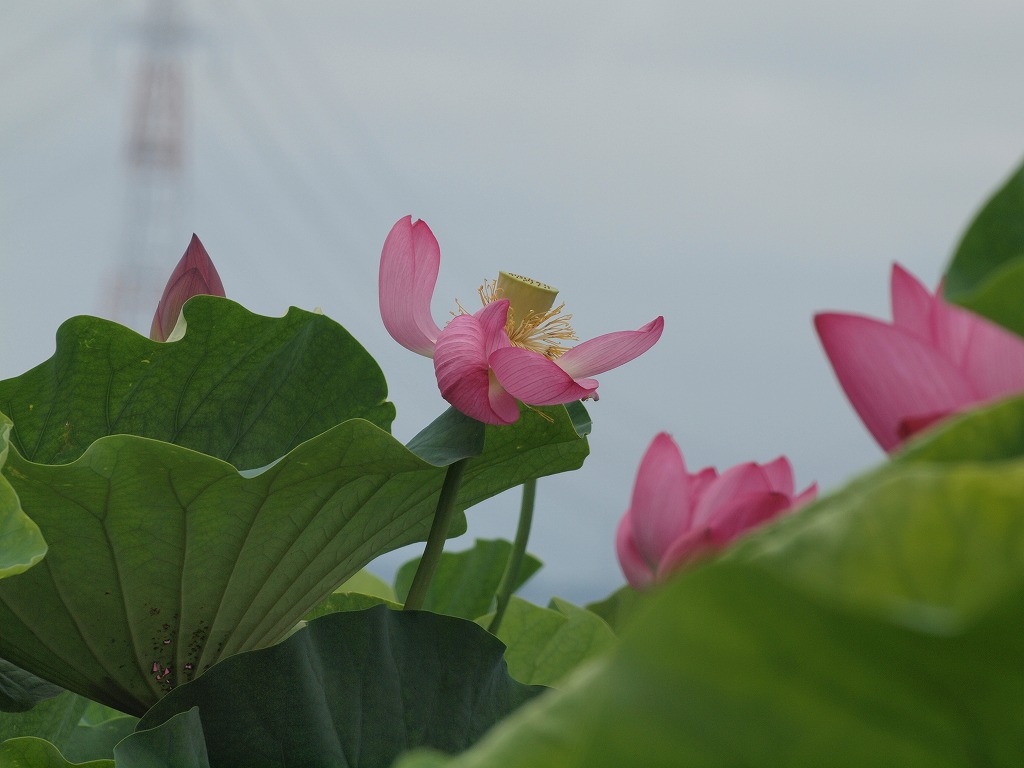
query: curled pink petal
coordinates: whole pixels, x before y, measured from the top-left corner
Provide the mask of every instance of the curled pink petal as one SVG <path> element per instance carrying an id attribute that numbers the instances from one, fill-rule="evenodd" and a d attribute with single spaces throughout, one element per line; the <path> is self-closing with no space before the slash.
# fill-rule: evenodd
<path id="1" fill-rule="evenodd" d="M 432 317 L 430 304 L 439 271 L 440 253 L 436 239 L 425 222 L 421 220 L 413 223 L 409 215 L 399 220 L 392 228 L 383 245 L 379 271 L 379 306 L 384 325 L 393 338 L 411 351 L 429 357 L 433 355 L 434 345 L 441 332 Z"/>
<path id="2" fill-rule="evenodd" d="M 501 343 L 494 339 L 495 334 L 504 332 L 504 325 L 509 303 L 505 300 L 487 305 L 475 315 L 460 315 L 454 318 L 439 335 L 434 351 L 434 367 L 442 397 L 463 413 L 482 422 L 492 424 L 511 424 L 519 418 L 519 409 L 514 397 L 504 390 L 490 370 L 487 359 L 487 348 Z"/>
<path id="3" fill-rule="evenodd" d="M 156 310 L 151 327 L 150 338 L 159 341 L 166 341 L 176 325 L 183 305 L 191 296 L 200 295 L 226 296 L 225 289 L 214 265 L 207 252 L 197 236 L 193 234 L 189 245 L 170 276 Z"/>
<path id="4" fill-rule="evenodd" d="M 571 349 L 556 360 L 557 365 L 574 379 L 589 378 L 622 365 L 636 358 L 651 348 L 661 337 L 664 326 L 663 317 L 659 317 L 635 331 L 625 331 L 609 333 L 584 342 Z"/>
<path id="5" fill-rule="evenodd" d="M 516 347 L 509 346 L 490 355 L 489 362 L 502 386 L 515 397 L 528 404 L 542 406 L 568 403 L 593 396 L 598 382 L 591 380 L 576 381 L 555 362 L 539 353 Z"/>

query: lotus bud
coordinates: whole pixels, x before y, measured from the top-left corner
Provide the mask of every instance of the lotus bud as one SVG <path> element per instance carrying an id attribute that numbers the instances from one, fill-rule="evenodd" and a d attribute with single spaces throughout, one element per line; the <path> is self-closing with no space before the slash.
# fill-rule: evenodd
<path id="1" fill-rule="evenodd" d="M 224 297 L 225 291 L 220 278 L 207 252 L 197 236 L 193 234 L 188 248 L 170 276 L 155 313 L 151 327 L 150 338 L 157 341 L 173 341 L 183 337 L 185 330 L 185 322 L 181 312 L 182 307 L 187 300 L 196 295 L 210 295 Z"/>

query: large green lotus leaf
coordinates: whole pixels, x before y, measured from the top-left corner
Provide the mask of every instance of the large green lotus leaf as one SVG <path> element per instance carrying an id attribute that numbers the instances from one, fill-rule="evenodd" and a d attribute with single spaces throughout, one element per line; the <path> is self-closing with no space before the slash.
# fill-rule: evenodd
<path id="1" fill-rule="evenodd" d="M 602 618 L 616 634 L 621 634 L 636 614 L 645 601 L 645 594 L 625 585 L 604 599 L 585 606 L 587 610 Z"/>
<path id="2" fill-rule="evenodd" d="M 96 438 L 115 434 L 132 434 L 177 444 L 220 458 L 240 468 L 261 468 L 308 439 L 345 420 L 362 417 L 387 430 L 394 417 L 382 372 L 367 351 L 342 327 L 326 316 L 293 308 L 282 318 L 261 317 L 226 299 L 200 295 L 187 302 L 183 311 L 189 327 L 183 339 L 170 343 L 154 342 L 116 323 L 88 316 L 71 318 L 58 328 L 56 353 L 50 360 L 14 379 L 0 381 L 0 409 L 15 421 L 12 443 L 23 457 L 38 463 L 67 463 L 79 457 Z"/>
<path id="3" fill-rule="evenodd" d="M 151 729 L 176 714 L 197 708 L 211 765 L 242 765 L 259 768 L 290 765 L 341 768 L 388 766 L 402 751 L 424 745 L 453 754 L 467 748 L 495 723 L 544 689 L 519 683 L 508 676 L 499 641 L 471 622 L 423 611 L 399 612 L 380 607 L 360 612 L 336 613 L 317 619 L 279 645 L 225 659 L 202 676 L 177 688 L 162 700 L 139 722 L 139 729 Z M 192 765 L 169 751 L 166 766 Z"/>
<path id="4" fill-rule="evenodd" d="M 371 596 L 375 596 L 395 602 L 396 598 L 393 588 L 387 581 L 364 569 L 358 572 L 338 588 L 337 592 L 357 593 Z"/>
<path id="5" fill-rule="evenodd" d="M 198 709 L 194 707 L 169 718 L 156 727 L 138 731 L 117 745 L 114 751 L 117 768 L 211 768 Z M 231 764 L 241 766 L 255 765 L 244 760 Z"/>
<path id="6" fill-rule="evenodd" d="M 970 462 L 1000 463 L 1009 460 L 1024 458 L 1024 397 L 1019 396 L 973 409 L 951 417 L 913 438 L 894 458 L 889 466 L 896 467 L 925 464 L 950 464 Z M 884 466 L 865 478 L 869 482 L 874 482 L 874 477 L 887 470 Z"/>
<path id="7" fill-rule="evenodd" d="M 37 677 L 3 659 L 0 659 L 0 712 L 23 712 L 29 710 L 39 702 L 63 694 L 63 689 Z M 0 715 L 1 722 L 4 715 Z"/>
<path id="8" fill-rule="evenodd" d="M 447 466 L 461 459 L 478 456 L 482 453 L 486 436 L 486 427 L 480 422 L 451 407 L 419 433 L 407 444 L 408 448 L 424 460 L 436 466 Z"/>
<path id="9" fill-rule="evenodd" d="M 166 443 L 127 435 L 99 438 L 71 465 L 42 465 L 28 462 L 12 450 L 5 473 L 51 544 L 47 559 L 24 574 L 0 582 L 0 657 L 66 688 L 130 714 L 141 714 L 176 684 L 195 676 L 222 656 L 275 643 L 290 632 L 303 615 L 379 554 L 426 537 L 446 469 L 429 465 L 376 426 L 356 418 L 307 441 L 261 473 L 240 473 L 226 462 Z M 548 408 L 547 420 L 529 412 L 512 427 L 488 429 L 483 456 L 469 461 L 457 504 L 460 510 L 534 476 L 578 468 L 588 451 L 563 408 Z"/>
<path id="10" fill-rule="evenodd" d="M 401 604 L 396 602 L 395 590 L 386 581 L 364 569 L 350 578 L 325 599 L 308 612 L 302 619 L 307 622 L 336 611 L 361 610 L 381 604 L 401 610 Z"/>
<path id="11" fill-rule="evenodd" d="M 45 740 L 34 737 L 21 737 L 0 743 L 0 765 L 4 768 L 115 768 L 114 760 L 100 760 L 71 763 L 62 755 L 57 747 Z"/>
<path id="12" fill-rule="evenodd" d="M 1018 398 L 965 414 L 928 433 L 891 462 L 814 505 L 740 542 L 727 556 L 745 560 L 756 559 L 805 587 L 900 621 L 951 628 L 987 607 L 998 595 L 1024 577 L 1024 401 Z"/>
<path id="13" fill-rule="evenodd" d="M 71 762 L 85 762 L 89 760 L 110 759 L 114 758 L 114 748 L 121 741 L 134 732 L 138 719 L 127 715 L 121 716 L 91 725 L 80 722 L 60 749 L 62 753 Z"/>
<path id="14" fill-rule="evenodd" d="M 468 619 L 476 619 L 493 609 L 494 599 L 513 546 L 506 540 L 477 540 L 472 548 L 461 552 L 443 552 L 422 609 Z M 399 601 L 405 601 L 420 559 L 416 558 L 400 566 L 396 574 L 395 592 Z M 541 562 L 531 555 L 525 553 L 515 588 L 521 587 L 541 566 Z"/>
<path id="15" fill-rule="evenodd" d="M 14 713 L 0 713 L 0 742 L 12 738 L 32 736 L 44 739 L 60 747 L 70 739 L 89 703 L 88 700 L 68 692 L 64 692 L 59 695 L 47 699 L 38 703 L 29 711 Z"/>
<path id="16" fill-rule="evenodd" d="M 89 700 L 69 692 L 63 692 L 58 696 L 42 701 L 29 712 L 0 714 L 0 742 L 13 738 L 30 737 L 48 740 L 69 762 L 77 763 L 101 759 L 113 759 L 113 745 L 134 731 L 137 719 L 107 709 L 102 718 L 98 718 L 95 711 L 99 706 Z"/>
<path id="17" fill-rule="evenodd" d="M 304 623 L 329 614 L 342 611 L 359 611 L 380 605 L 397 610 L 403 610 L 402 604 L 378 595 L 371 595 L 355 592 L 336 591 L 306 614 L 303 618 Z M 296 629 L 301 628 L 301 623 Z"/>
<path id="18" fill-rule="evenodd" d="M 511 675 L 520 682 L 549 686 L 559 686 L 566 675 L 585 661 L 614 647 L 616 641 L 615 634 L 605 621 L 594 613 L 557 598 L 553 599 L 548 608 L 543 608 L 514 596 L 510 601 L 496 636 L 507 646 L 505 657 Z M 478 621 L 483 626 L 487 626 L 492 618 L 489 614 Z"/>
<path id="19" fill-rule="evenodd" d="M 1021 165 L 984 205 L 964 234 L 944 277 L 944 292 L 947 297 L 958 302 L 975 293 L 995 274 L 1010 267 L 1015 262 L 1024 258 L 1024 165 Z"/>
<path id="20" fill-rule="evenodd" d="M 1024 692 L 1019 661 L 1024 650 L 1023 588 L 1009 591 L 982 616 L 955 634 L 935 634 L 846 610 L 844 604 L 822 601 L 755 565 L 727 561 L 690 573 L 668 587 L 629 631 L 620 650 L 610 659 L 597 661 L 570 678 L 565 688 L 522 708 L 461 757 L 447 762 L 436 755 L 418 755 L 399 761 L 400 768 L 443 766 L 450 768 L 593 768 L 760 765 L 937 768 L 1016 764 L 1024 749 Z"/>
<path id="21" fill-rule="evenodd" d="M 628 623 L 622 647 L 609 658 L 593 661 L 567 680 L 564 688 L 512 716 L 474 749 L 451 761 L 429 754 L 407 758 L 400 767 L 441 766 L 560 767 L 715 765 L 944 766 L 1015 765 L 1024 751 L 1024 549 L 1024 461 L 1021 399 L 964 415 L 920 438 L 890 463 L 737 544 L 724 558 L 681 576 L 646 602 Z"/>
<path id="22" fill-rule="evenodd" d="M 22 573 L 44 557 L 47 547 L 39 528 L 23 511 L 17 493 L 2 473 L 9 451 L 9 440 L 12 424 L 9 418 L 0 412 L 0 579 Z M 3 691 L 0 685 L 0 709 L 3 709 Z"/>

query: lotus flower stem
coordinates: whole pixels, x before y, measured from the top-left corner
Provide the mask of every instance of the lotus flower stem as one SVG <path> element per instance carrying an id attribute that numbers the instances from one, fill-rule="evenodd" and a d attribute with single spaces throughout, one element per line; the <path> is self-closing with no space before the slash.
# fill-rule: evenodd
<path id="1" fill-rule="evenodd" d="M 522 561 L 525 554 L 532 522 L 536 492 L 536 478 L 531 478 L 524 483 L 519 520 L 513 546 L 504 572 L 496 594 L 496 612 L 488 627 L 489 632 L 496 635 L 512 595 L 516 586 Z"/>
<path id="2" fill-rule="evenodd" d="M 457 497 L 468 459 L 460 459 L 449 466 L 441 490 L 428 538 L 404 605 L 404 610 L 417 610 L 422 608 L 432 579 L 440 560 L 451 523 L 455 513 Z"/>

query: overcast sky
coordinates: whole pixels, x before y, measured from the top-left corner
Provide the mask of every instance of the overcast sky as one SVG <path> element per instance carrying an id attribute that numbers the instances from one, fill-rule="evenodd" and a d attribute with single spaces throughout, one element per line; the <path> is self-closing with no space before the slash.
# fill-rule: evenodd
<path id="1" fill-rule="evenodd" d="M 206 244 L 231 297 L 257 312 L 279 316 L 290 306 L 321 307 L 362 341 L 383 366 L 398 413 L 394 434 L 405 441 L 443 410 L 429 361 L 405 351 L 384 332 L 376 306 L 376 271 L 382 242 L 393 222 L 407 213 L 427 221 L 441 242 L 442 262 L 434 309 L 439 320 L 503 268 L 558 286 L 582 339 L 666 317 L 665 337 L 646 357 L 602 376 L 589 458 L 583 470 L 541 481 L 533 549 L 546 563 L 527 594 L 540 602 L 555 594 L 581 602 L 603 596 L 622 583 L 612 539 L 644 447 L 660 429 L 675 435 L 691 469 L 789 455 L 801 487 L 816 479 L 827 490 L 884 459 L 838 389 L 812 329 L 814 311 L 841 309 L 888 316 L 888 270 L 895 259 L 934 285 L 969 218 L 1024 154 L 1024 100 L 1019 99 L 1024 6 L 1016 2 L 678 2 L 376 2 L 236 0 L 182 5 L 191 32 L 179 51 L 186 84 L 186 159 L 173 238 L 159 268 L 168 274 L 195 230 Z M 123 259 L 133 186 L 123 157 L 147 3 L 6 0 L 0 19 L 0 377 L 16 376 L 51 355 L 56 327 L 71 314 L 110 315 L 109 286 Z M 513 536 L 517 499 L 513 493 L 470 511 L 470 537 Z M 384 574 L 408 552 L 376 565 Z"/>

